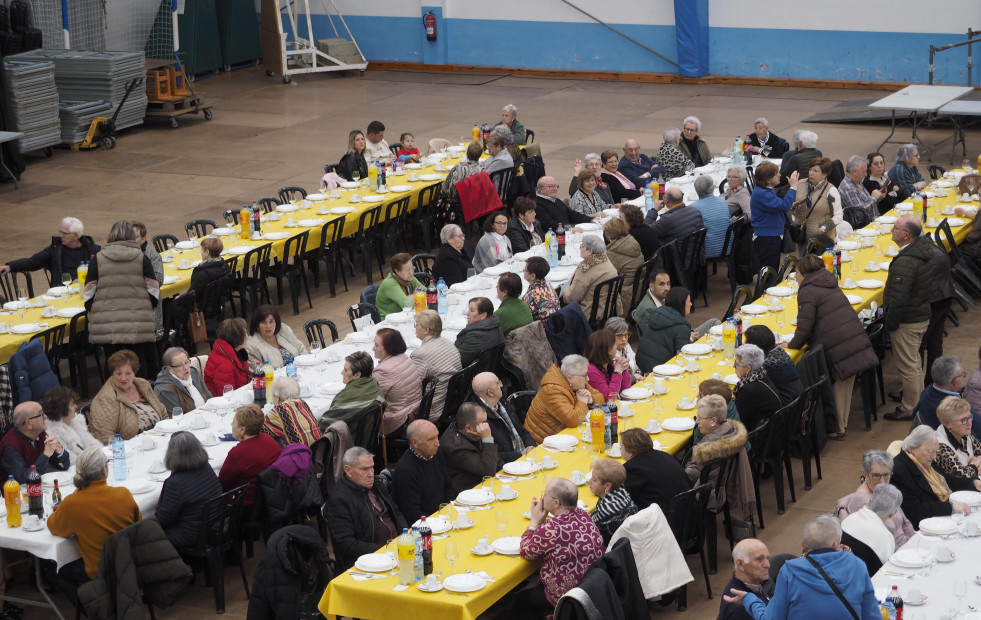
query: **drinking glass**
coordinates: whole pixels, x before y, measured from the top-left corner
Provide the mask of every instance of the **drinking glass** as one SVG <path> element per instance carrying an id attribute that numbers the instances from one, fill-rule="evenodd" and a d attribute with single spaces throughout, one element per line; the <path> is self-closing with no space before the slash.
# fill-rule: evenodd
<path id="1" fill-rule="evenodd" d="M 776 321 L 779 329 L 780 329 L 781 333 L 785 325 L 785 314 L 783 310 L 779 310 L 781 311 L 776 312 Z"/>
<path id="2" fill-rule="evenodd" d="M 494 478 L 491 476 L 484 476 L 482 480 L 482 489 L 486 490 L 493 494 L 494 492 Z"/>
<path id="3" fill-rule="evenodd" d="M 22 296 L 18 298 L 19 305 L 18 307 L 19 315 L 22 321 L 25 319 L 26 314 L 28 297 Z"/>
<path id="4" fill-rule="evenodd" d="M 508 512 L 504 510 L 498 510 L 495 514 L 495 522 L 498 529 L 502 534 L 507 527 L 508 523 Z"/>
<path id="5" fill-rule="evenodd" d="M 445 545 L 444 552 L 444 556 L 446 560 L 450 563 L 452 572 L 454 562 L 458 559 L 459 555 L 459 548 L 457 542 L 447 541 Z"/>
<path id="6" fill-rule="evenodd" d="M 183 415 L 183 411 L 181 407 L 178 406 L 173 408 L 171 417 L 176 420 L 179 417 Z"/>
<path id="7" fill-rule="evenodd" d="M 470 280 L 470 279 L 475 277 L 477 274 L 476 270 L 473 268 L 471 268 L 467 270 L 467 279 Z"/>
<path id="8" fill-rule="evenodd" d="M 589 416 L 587 411 L 584 415 L 580 416 L 579 425 L 580 436 L 582 441 L 580 448 L 583 449 L 588 449 L 590 440 L 589 429 Z"/>
<path id="9" fill-rule="evenodd" d="M 407 313 L 412 313 L 414 310 L 414 300 L 408 296 L 403 300 L 402 305 L 403 311 Z"/>
<path id="10" fill-rule="evenodd" d="M 958 607 L 958 615 L 960 615 L 960 610 L 963 598 L 967 595 L 967 584 L 966 580 L 960 579 L 955 579 L 953 585 L 953 595 L 957 598 L 958 602 L 957 609 Z"/>
<path id="11" fill-rule="evenodd" d="M 439 507 L 437 514 L 439 518 L 443 519 L 450 523 L 451 519 L 451 503 L 442 503 Z"/>
<path id="12" fill-rule="evenodd" d="M 62 274 L 62 283 L 66 288 L 66 294 L 67 292 L 67 288 L 72 282 L 72 277 L 70 273 L 66 272 Z"/>
<path id="13" fill-rule="evenodd" d="M 230 411 L 234 409 L 232 401 L 234 389 L 232 385 L 226 383 L 223 388 L 222 396 L 226 399 L 226 403 L 225 408 L 222 414 L 223 417 Z"/>
<path id="14" fill-rule="evenodd" d="M 310 352 L 314 357 L 316 361 L 319 361 L 319 356 L 322 349 L 322 345 L 319 340 L 315 340 L 310 343 Z"/>
<path id="15" fill-rule="evenodd" d="M 352 172 L 352 176 L 353 180 L 356 184 L 360 184 L 360 172 L 356 170 Z"/>

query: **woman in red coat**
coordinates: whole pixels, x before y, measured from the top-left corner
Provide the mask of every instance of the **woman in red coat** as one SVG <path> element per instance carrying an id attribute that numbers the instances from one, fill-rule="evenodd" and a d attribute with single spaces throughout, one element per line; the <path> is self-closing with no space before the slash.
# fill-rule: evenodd
<path id="1" fill-rule="evenodd" d="M 230 450 L 220 470 L 218 477 L 223 491 L 228 491 L 247 483 L 249 486 L 245 494 L 243 505 L 250 508 L 254 503 L 258 475 L 270 466 L 280 456 L 281 448 L 273 438 L 261 431 L 264 418 L 262 411 L 257 405 L 248 405 L 237 409 L 232 422 L 232 435 L 240 442 Z"/>
<path id="2" fill-rule="evenodd" d="M 246 322 L 241 318 L 233 318 L 222 321 L 216 331 L 216 339 L 205 367 L 204 376 L 206 386 L 211 393 L 215 395 L 223 394 L 224 386 L 229 385 L 236 389 L 247 384 L 249 380 L 248 355 L 244 349 L 244 345 L 248 335 Z"/>

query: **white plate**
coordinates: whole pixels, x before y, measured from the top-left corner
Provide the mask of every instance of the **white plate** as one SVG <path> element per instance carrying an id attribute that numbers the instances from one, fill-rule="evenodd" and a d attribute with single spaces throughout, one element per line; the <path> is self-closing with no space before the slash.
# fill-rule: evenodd
<path id="1" fill-rule="evenodd" d="M 430 588 L 425 581 L 418 583 L 418 589 L 423 592 L 429 593 L 433 593 L 441 591 L 443 589 L 443 585 L 437 581 L 434 586 Z"/>
<path id="2" fill-rule="evenodd" d="M 551 435 L 545 437 L 542 443 L 546 446 L 555 449 L 568 449 L 576 446 L 578 442 L 578 438 L 572 435 Z"/>
<path id="3" fill-rule="evenodd" d="M 306 198 L 306 200 L 313 201 L 323 201 L 329 197 L 324 194 L 320 193 L 309 194 Z"/>
<path id="4" fill-rule="evenodd" d="M 149 473 L 157 475 L 166 473 L 168 471 L 165 466 L 164 468 L 162 465 L 160 469 L 154 469 L 152 465 L 147 469 Z"/>
<path id="5" fill-rule="evenodd" d="M 281 204 L 276 206 L 275 210 L 278 212 L 287 213 L 293 212 L 299 210 L 300 207 L 292 204 Z"/>
<path id="6" fill-rule="evenodd" d="M 728 384 L 733 386 L 737 384 L 739 380 L 738 376 L 734 373 L 729 373 L 731 374 L 726 375 L 723 380 Z"/>
<path id="7" fill-rule="evenodd" d="M 915 601 L 911 599 L 907 596 L 903 596 L 903 600 L 905 605 L 909 605 L 916 606 L 924 605 L 928 597 L 921 594 L 920 599 Z"/>
<path id="8" fill-rule="evenodd" d="M 37 332 L 42 329 L 40 325 L 36 322 L 34 323 L 20 324 L 11 326 L 10 332 L 16 334 L 28 334 Z"/>
<path id="9" fill-rule="evenodd" d="M 133 479 L 114 483 L 114 486 L 120 487 L 124 487 L 130 490 L 131 494 L 136 495 L 151 492 L 156 488 L 150 480 L 144 479 Z"/>
<path id="10" fill-rule="evenodd" d="M 460 504 L 477 506 L 489 504 L 495 500 L 493 492 L 483 489 L 468 489 L 459 493 L 456 499 Z"/>
<path id="11" fill-rule="evenodd" d="M 73 485 L 73 475 L 66 472 L 50 472 L 42 475 L 42 486 L 53 488 L 55 480 L 57 481 L 61 489 L 69 485 Z"/>
<path id="12" fill-rule="evenodd" d="M 723 334 L 723 330 L 722 325 L 715 325 L 710 328 L 709 333 L 712 335 L 718 336 L 722 336 Z"/>
<path id="13" fill-rule="evenodd" d="M 419 175 L 419 179 L 423 181 L 434 181 L 443 179 L 443 175 L 431 173 Z"/>
<path id="14" fill-rule="evenodd" d="M 971 506 L 981 506 L 981 492 L 973 491 L 957 491 L 950 494 L 950 501 L 965 503 Z"/>
<path id="15" fill-rule="evenodd" d="M 202 407 L 202 408 L 215 411 L 226 408 L 235 406 L 238 402 L 234 399 L 221 396 L 209 398 Z"/>
<path id="16" fill-rule="evenodd" d="M 298 366 L 315 366 L 318 362 L 315 356 L 311 354 L 302 354 L 304 355 L 299 355 L 294 358 L 294 363 Z"/>
<path id="17" fill-rule="evenodd" d="M 483 270 L 482 274 L 490 276 L 499 276 L 509 271 L 508 266 L 503 263 L 499 263 L 501 264 L 494 265 Z"/>
<path id="18" fill-rule="evenodd" d="M 427 516 L 426 523 L 432 531 L 432 535 L 439 535 L 448 531 L 452 528 L 451 522 L 443 518 L 437 517 L 429 518 Z M 419 527 L 421 524 L 421 520 L 418 520 L 409 527 Z"/>
<path id="19" fill-rule="evenodd" d="M 916 568 L 925 566 L 931 563 L 933 559 L 932 555 L 925 558 L 920 556 L 916 549 L 900 549 L 889 558 L 890 562 L 898 566 L 906 568 Z"/>
<path id="20" fill-rule="evenodd" d="M 464 317 L 448 317 L 444 323 L 444 329 L 461 330 L 465 329 L 467 327 L 466 318 Z"/>
<path id="21" fill-rule="evenodd" d="M 454 292 L 469 292 L 474 290 L 474 284 L 467 281 L 455 283 L 450 286 L 450 290 Z"/>
<path id="22" fill-rule="evenodd" d="M 56 286 L 51 288 L 47 291 L 47 295 L 57 297 L 64 295 L 69 292 L 69 288 L 64 286 Z"/>
<path id="23" fill-rule="evenodd" d="M 625 399 L 632 400 L 638 400 L 647 398 L 650 396 L 650 392 L 646 388 L 640 387 L 632 387 L 621 391 L 620 396 Z"/>
<path id="24" fill-rule="evenodd" d="M 958 529 L 957 523 L 951 517 L 932 517 L 921 520 L 919 527 L 920 531 L 927 534 L 938 535 L 947 535 L 955 533 Z"/>
<path id="25" fill-rule="evenodd" d="M 325 222 L 320 219 L 305 219 L 299 221 L 298 225 L 302 227 L 313 227 L 321 225 Z"/>
<path id="26" fill-rule="evenodd" d="M 475 546 L 470 549 L 471 553 L 480 557 L 491 555 L 494 551 L 488 547 L 486 551 L 480 552 L 476 546 Z M 528 517 L 530 520 L 530 512 Z"/>
<path id="27" fill-rule="evenodd" d="M 521 537 L 515 536 L 508 536 L 494 540 L 491 544 L 491 548 L 496 552 L 503 555 L 518 555 L 520 552 Z"/>
<path id="28" fill-rule="evenodd" d="M 235 247 L 227 248 L 225 251 L 231 254 L 240 255 L 245 255 L 254 248 L 247 246 L 233 246 Z"/>
<path id="29" fill-rule="evenodd" d="M 861 242 L 847 240 L 843 240 L 838 243 L 838 247 L 843 250 L 852 251 L 859 250 L 862 246 Z"/>
<path id="30" fill-rule="evenodd" d="M 877 237 L 880 233 L 877 228 L 864 228 L 854 232 L 860 236 L 867 237 Z"/>
<path id="31" fill-rule="evenodd" d="M 56 316 L 63 318 L 70 318 L 85 311 L 85 307 L 69 307 L 65 308 L 62 308 L 56 311 Z"/>
<path id="32" fill-rule="evenodd" d="M 417 163 L 406 163 L 404 166 L 405 169 L 414 170 L 422 169 L 423 167 L 421 164 Z"/>
<path id="33" fill-rule="evenodd" d="M 270 232 L 266 233 L 263 233 L 262 236 L 264 240 L 280 240 L 288 238 L 291 234 L 284 232 Z"/>
<path id="34" fill-rule="evenodd" d="M 597 231 L 601 229 L 600 225 L 596 223 L 583 223 L 575 225 L 584 231 Z"/>
<path id="35" fill-rule="evenodd" d="M 652 370 L 653 374 L 665 376 L 675 376 L 683 373 L 683 369 L 681 366 L 673 364 L 662 364 L 655 366 Z"/>
<path id="36" fill-rule="evenodd" d="M 617 443 L 615 446 L 605 452 L 607 456 L 614 458 L 621 458 L 622 454 Z"/>
<path id="37" fill-rule="evenodd" d="M 512 489 L 510 494 L 506 496 L 502 493 L 498 493 L 495 498 L 501 501 L 510 501 L 516 499 L 519 495 L 518 491 Z"/>
<path id="38" fill-rule="evenodd" d="M 468 593 L 478 591 L 485 587 L 486 583 L 483 579 L 476 575 L 471 573 L 465 573 L 447 576 L 443 582 L 443 586 L 448 590 L 452 592 Z"/>
<path id="39" fill-rule="evenodd" d="M 174 245 L 179 249 L 193 249 L 198 246 L 195 242 L 188 240 L 186 241 L 179 241 Z"/>
<path id="40" fill-rule="evenodd" d="M 347 181 L 345 181 L 340 183 L 340 187 L 347 189 L 354 189 L 358 187 L 359 186 L 359 182 Z"/>
<path id="41" fill-rule="evenodd" d="M 954 217 L 952 218 L 947 218 L 948 224 L 952 227 L 962 226 L 968 222 L 959 218 Z"/>
<path id="42" fill-rule="evenodd" d="M 878 264 L 879 268 L 884 271 L 888 271 L 890 267 L 891 263 L 886 261 L 883 261 Z"/>
<path id="43" fill-rule="evenodd" d="M 383 553 L 364 554 L 358 558 L 355 563 L 355 568 L 362 571 L 369 572 L 384 572 L 393 569 L 397 565 L 397 561 L 393 558 Z"/>
<path id="44" fill-rule="evenodd" d="M 570 279 L 572 275 L 565 275 L 557 273 L 551 272 L 545 276 L 546 281 L 553 283 L 559 283 L 564 282 Z"/>
<path id="45" fill-rule="evenodd" d="M 172 284 L 177 282 L 181 279 L 177 276 L 171 275 L 165 275 L 164 278 L 164 284 Z"/>
<path id="46" fill-rule="evenodd" d="M 741 306 L 740 311 L 743 314 L 755 315 L 762 314 L 766 313 L 768 309 L 765 305 L 759 304 L 745 304 Z"/>
<path id="47" fill-rule="evenodd" d="M 503 469 L 504 472 L 512 475 L 521 476 L 530 474 L 536 470 L 536 468 L 526 461 L 513 461 L 504 464 Z"/>
<path id="48" fill-rule="evenodd" d="M 846 297 L 850 304 L 855 305 L 860 303 L 864 300 L 860 296 L 852 294 L 847 294 Z"/>
<path id="49" fill-rule="evenodd" d="M 30 302 L 11 301 L 4 304 L 3 307 L 6 310 L 19 310 L 22 306 L 26 308 L 30 306 Z"/>
<path id="50" fill-rule="evenodd" d="M 690 411 L 695 409 L 696 405 L 692 402 L 690 401 L 688 405 L 689 406 L 684 406 L 679 402 L 676 406 L 677 409 L 684 411 Z"/>
<path id="51" fill-rule="evenodd" d="M 412 187 L 409 185 L 395 185 L 390 188 L 390 191 L 395 192 L 404 192 L 411 191 Z"/>
<path id="52" fill-rule="evenodd" d="M 880 281 L 871 279 L 864 279 L 856 282 L 857 286 L 861 288 L 870 289 L 875 289 L 883 287 L 884 283 Z"/>
<path id="53" fill-rule="evenodd" d="M 367 342 L 372 339 L 371 334 L 364 332 L 351 332 L 345 336 L 344 340 L 349 343 L 363 343 Z"/>
<path id="54" fill-rule="evenodd" d="M 341 215 L 351 213 L 357 210 L 353 207 L 341 206 L 339 207 L 334 207 L 329 210 L 329 213 L 337 215 Z"/>
<path id="55" fill-rule="evenodd" d="M 895 216 L 884 215 L 876 218 L 875 221 L 880 224 L 893 224 L 899 219 Z M 839 242 L 839 247 L 841 245 Z"/>
<path id="56" fill-rule="evenodd" d="M 795 293 L 791 288 L 782 286 L 774 286 L 766 289 L 766 293 L 772 296 L 779 297 L 786 297 L 791 296 Z"/>
<path id="57" fill-rule="evenodd" d="M 692 429 L 696 425 L 693 419 L 686 417 L 672 417 L 661 422 L 661 427 L 667 430 L 676 431 L 687 431 Z"/>
<path id="58" fill-rule="evenodd" d="M 173 433 L 185 429 L 188 425 L 183 418 L 180 420 L 168 419 L 162 420 L 156 423 L 154 430 L 165 433 Z"/>
<path id="59" fill-rule="evenodd" d="M 696 356 L 699 355 L 706 355 L 710 354 L 712 350 L 710 345 L 702 343 L 691 343 L 683 346 L 681 350 L 683 354 Z"/>
<path id="60" fill-rule="evenodd" d="M 321 387 L 320 392 L 326 395 L 335 395 L 339 393 L 345 386 L 345 384 L 338 382 L 332 382 L 326 384 Z"/>

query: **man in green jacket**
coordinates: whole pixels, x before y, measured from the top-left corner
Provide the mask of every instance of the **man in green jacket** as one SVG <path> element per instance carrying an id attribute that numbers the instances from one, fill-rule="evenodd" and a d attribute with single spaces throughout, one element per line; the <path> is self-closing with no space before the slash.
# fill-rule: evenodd
<path id="1" fill-rule="evenodd" d="M 498 318 L 504 335 L 515 329 L 528 325 L 534 320 L 527 304 L 521 300 L 522 285 L 520 277 L 513 273 L 505 273 L 500 276 L 497 285 L 498 298 L 502 301 L 499 307 L 493 314 Z"/>
<path id="2" fill-rule="evenodd" d="M 928 326 L 931 314 L 930 299 L 933 290 L 931 258 L 933 249 L 929 239 L 921 236 L 922 228 L 918 219 L 911 215 L 904 215 L 897 220 L 892 229 L 892 239 L 900 248 L 898 255 L 891 262 L 884 292 L 884 301 L 886 326 L 889 330 L 897 369 L 900 374 L 903 392 L 902 402 L 895 411 L 884 415 L 886 419 L 900 421 L 911 421 L 923 382 L 919 345 Z"/>

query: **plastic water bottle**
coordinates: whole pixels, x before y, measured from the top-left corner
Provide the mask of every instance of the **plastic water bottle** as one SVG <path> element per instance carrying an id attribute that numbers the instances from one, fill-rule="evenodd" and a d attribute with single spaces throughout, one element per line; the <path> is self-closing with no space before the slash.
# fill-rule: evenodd
<path id="1" fill-rule="evenodd" d="M 422 581 L 424 577 L 423 540 L 422 542 L 422 537 L 417 526 L 412 526 L 411 530 L 414 546 L 414 577 L 415 581 Z"/>
<path id="2" fill-rule="evenodd" d="M 437 282 L 436 288 L 437 290 L 437 309 L 440 316 L 442 317 L 448 315 L 448 288 L 442 277 L 440 277 Z"/>
<path id="3" fill-rule="evenodd" d="M 652 191 L 650 180 L 648 180 L 645 185 L 644 190 L 645 207 L 645 211 L 648 212 L 655 208 L 655 202 L 653 196 L 653 189 Z"/>
<path id="4" fill-rule="evenodd" d="M 738 135 L 735 139 L 733 149 L 733 156 L 732 161 L 733 165 L 744 165 L 742 137 Z"/>
<path id="5" fill-rule="evenodd" d="M 550 227 L 546 235 L 546 242 L 548 249 L 548 261 L 550 268 L 556 268 L 558 265 L 558 248 L 557 237 Z"/>
<path id="6" fill-rule="evenodd" d="M 402 533 L 397 540 L 398 567 L 399 585 L 412 585 L 415 581 L 415 547 L 412 535 L 409 532 L 408 528 L 404 528 Z"/>
<path id="7" fill-rule="evenodd" d="M 604 447 L 607 452 L 612 448 L 612 413 L 608 405 L 604 403 L 602 406 L 602 410 L 604 418 Z"/>
<path id="8" fill-rule="evenodd" d="M 880 607 L 881 610 L 884 611 L 883 616 L 889 620 L 896 620 L 897 612 L 892 600 L 892 593 L 891 593 L 885 597 Z"/>
<path id="9" fill-rule="evenodd" d="M 125 449 L 124 442 L 118 432 L 113 439 L 112 447 L 114 480 L 118 482 L 126 480 L 127 473 Z"/>
<path id="10" fill-rule="evenodd" d="M 297 375 L 297 368 L 294 359 L 291 358 L 286 365 L 286 373 L 288 377 L 296 379 Z"/>

